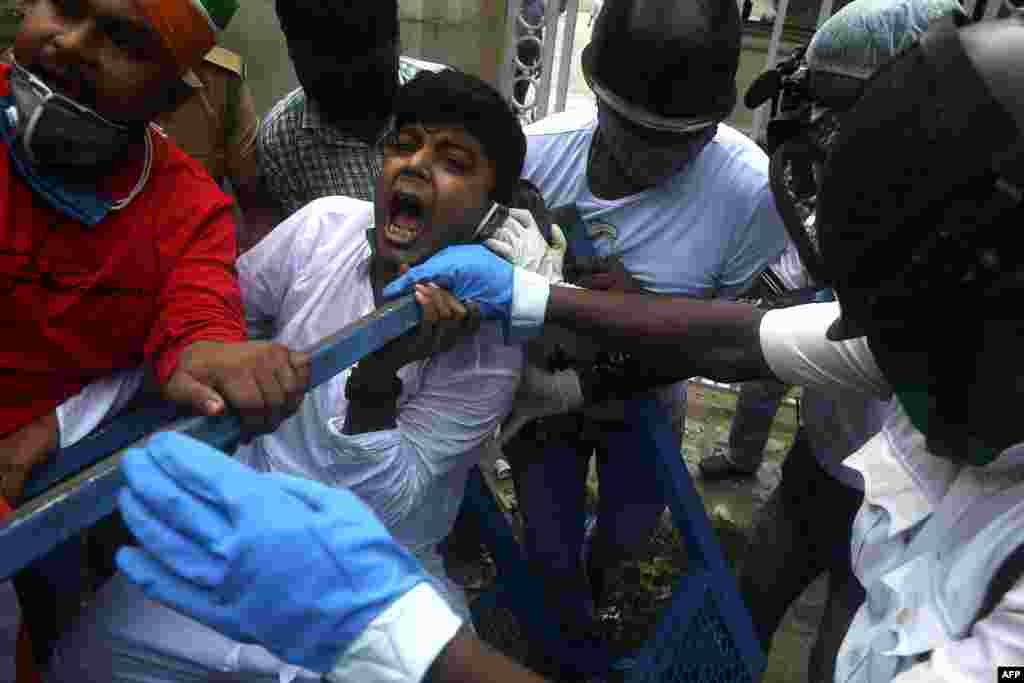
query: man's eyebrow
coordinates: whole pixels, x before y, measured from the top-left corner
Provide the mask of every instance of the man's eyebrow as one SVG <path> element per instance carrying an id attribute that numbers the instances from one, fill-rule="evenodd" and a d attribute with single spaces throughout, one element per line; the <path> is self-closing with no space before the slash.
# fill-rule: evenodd
<path id="1" fill-rule="evenodd" d="M 438 145 L 452 147 L 474 157 L 479 157 L 483 155 L 482 148 L 475 140 L 471 140 L 466 137 L 469 135 L 459 128 L 442 126 L 424 126 L 420 123 L 413 126 L 418 130 L 424 131 L 432 137 L 440 138 Z"/>

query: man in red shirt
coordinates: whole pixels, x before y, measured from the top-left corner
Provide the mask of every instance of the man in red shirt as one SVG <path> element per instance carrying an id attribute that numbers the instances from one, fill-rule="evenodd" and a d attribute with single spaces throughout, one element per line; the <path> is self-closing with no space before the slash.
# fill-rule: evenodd
<path id="1" fill-rule="evenodd" d="M 268 343 L 248 343 L 234 266 L 235 230 L 230 203 L 198 163 L 188 157 L 149 122 L 188 96 L 191 73 L 237 8 L 237 0 L 30 0 L 14 46 L 14 64 L 0 66 L 0 293 L 0 327 L 5 337 L 0 349 L 0 499 L 16 502 L 28 473 L 60 444 L 56 407 L 92 381 L 119 369 L 150 362 L 165 397 L 211 416 L 229 405 L 241 414 L 249 431 L 268 431 L 296 408 L 308 379 L 308 356 Z"/>

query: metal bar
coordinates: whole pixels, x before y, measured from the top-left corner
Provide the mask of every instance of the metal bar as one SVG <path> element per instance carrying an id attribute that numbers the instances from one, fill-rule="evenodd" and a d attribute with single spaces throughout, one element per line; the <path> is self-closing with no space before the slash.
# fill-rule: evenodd
<path id="1" fill-rule="evenodd" d="M 638 438 L 636 451 L 657 457 L 661 479 L 674 523 L 686 542 L 689 575 L 705 572 L 704 577 L 713 596 L 721 619 L 731 636 L 735 647 L 752 681 L 758 681 L 765 669 L 767 660 L 756 635 L 750 615 L 741 598 L 736 580 L 725 559 L 701 498 L 697 493 L 688 471 L 679 455 L 679 447 L 665 411 L 654 399 L 627 402 L 628 420 Z M 674 602 L 670 611 L 677 609 L 692 610 L 692 602 L 685 600 L 679 603 Z M 641 655 L 640 666 L 650 665 L 652 658 Z M 713 664 L 712 653 L 708 652 L 707 666 Z"/>
<path id="2" fill-rule="evenodd" d="M 146 405 L 123 415 L 111 423 L 100 428 L 74 445 L 61 450 L 34 471 L 31 478 L 26 484 L 21 500 L 30 500 L 44 493 L 60 482 L 94 464 L 98 455 L 111 453 L 142 438 L 175 418 L 178 414 L 177 408 L 171 404 L 160 402 Z"/>
<path id="3" fill-rule="evenodd" d="M 513 88 L 515 72 L 515 59 L 517 52 L 517 42 L 516 28 L 519 14 L 524 0 L 506 0 L 507 6 L 505 30 L 506 50 L 501 72 L 500 91 L 505 99 L 511 102 L 513 97 Z"/>
<path id="4" fill-rule="evenodd" d="M 765 70 L 772 69 L 775 65 L 788 9 L 789 0 L 779 0 L 770 40 Z M 770 104 L 766 103 L 761 106 L 755 111 L 752 130 L 754 140 L 762 140 L 766 129 L 770 112 Z"/>
<path id="5" fill-rule="evenodd" d="M 562 35 L 558 79 L 556 87 L 554 112 L 564 112 L 571 69 L 572 69 L 575 32 L 578 15 L 579 0 L 568 0 L 566 10 L 566 18 L 561 35 Z"/>
<path id="6" fill-rule="evenodd" d="M 541 78 L 537 88 L 536 113 L 534 120 L 538 120 L 547 116 L 550 102 L 550 95 L 552 79 L 552 70 L 555 46 L 557 39 L 559 9 L 560 9 L 558 0 L 547 0 L 546 6 L 543 32 Z"/>
<path id="7" fill-rule="evenodd" d="M 111 423 L 104 438 L 93 440 L 91 449 L 85 449 L 73 460 L 76 466 L 88 465 L 86 470 L 17 508 L 0 529 L 0 579 L 7 578 L 79 531 L 90 526 L 113 511 L 122 481 L 118 465 L 124 446 L 141 444 L 149 436 L 139 437 L 139 420 L 134 413 Z M 318 342 L 307 351 L 312 355 L 310 389 L 316 387 L 418 324 L 421 312 L 411 294 L 384 306 Z M 233 414 L 214 417 L 194 417 L 178 421 L 164 428 L 186 434 L 222 450 L 231 450 L 241 437 L 241 424 Z M 46 481 L 61 480 L 74 474 L 69 465 L 47 470 Z M 54 460 L 63 460 L 58 452 Z"/>

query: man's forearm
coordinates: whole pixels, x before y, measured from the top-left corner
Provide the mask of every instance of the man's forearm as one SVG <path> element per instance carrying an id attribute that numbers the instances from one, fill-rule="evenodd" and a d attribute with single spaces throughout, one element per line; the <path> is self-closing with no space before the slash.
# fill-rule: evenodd
<path id="1" fill-rule="evenodd" d="M 745 304 L 699 300 L 685 297 L 613 292 L 599 292 L 553 285 L 547 305 L 544 322 L 569 328 L 622 349 L 647 354 L 647 358 L 659 367 L 663 376 L 684 379 L 699 375 L 722 381 L 740 381 L 774 377 L 761 352 L 759 329 L 764 312 Z"/>
<path id="2" fill-rule="evenodd" d="M 425 679 L 429 683 L 544 683 L 545 679 L 523 667 L 511 659 L 492 649 L 476 637 L 469 629 L 464 627 L 456 635 L 444 648 L 431 667 Z"/>

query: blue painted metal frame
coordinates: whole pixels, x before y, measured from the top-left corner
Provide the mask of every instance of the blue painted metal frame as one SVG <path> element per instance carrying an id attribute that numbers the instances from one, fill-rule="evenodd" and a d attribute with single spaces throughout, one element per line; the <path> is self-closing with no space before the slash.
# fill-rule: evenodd
<path id="1" fill-rule="evenodd" d="M 687 544 L 688 572 L 676 584 L 671 605 L 665 609 L 654 636 L 629 657 L 616 661 L 597 642 L 569 643 L 562 638 L 556 622 L 546 613 L 541 582 L 531 571 L 511 530 L 478 470 L 470 474 L 466 502 L 482 517 L 485 540 L 494 558 L 497 571 L 495 588 L 480 598 L 485 606 L 500 603 L 513 612 L 530 641 L 544 647 L 563 664 L 583 673 L 602 675 L 614 669 L 629 669 L 627 681 L 674 680 L 674 672 L 686 671 L 684 680 L 705 680 L 717 683 L 752 683 L 760 680 L 767 662 L 757 639 L 750 616 L 741 599 L 736 581 L 728 566 L 680 454 L 668 416 L 655 400 L 630 401 L 628 421 L 637 435 L 638 451 L 658 460 L 672 515 Z M 716 633 L 701 634 L 709 641 L 730 640 L 719 648 L 703 643 L 688 653 L 676 652 L 686 628 L 701 629 L 709 611 L 713 613 Z M 679 658 L 690 656 L 694 661 L 679 662 Z"/>
<path id="2" fill-rule="evenodd" d="M 639 653 L 634 680 L 641 678 L 660 678 L 658 669 L 664 665 L 664 645 L 678 637 L 677 624 L 688 622 L 711 598 L 746 669 L 749 681 L 759 681 L 766 667 L 767 659 L 758 642 L 750 615 L 740 596 L 737 583 L 725 559 L 706 514 L 703 502 L 694 487 L 688 471 L 683 463 L 670 421 L 662 406 L 651 398 L 629 402 L 627 419 L 637 433 L 641 452 L 656 453 L 674 522 L 685 540 L 689 559 L 688 574 L 682 577 L 674 592 L 673 601 L 660 623 L 658 631 Z"/>
<path id="3" fill-rule="evenodd" d="M 161 404 L 148 406 L 114 420 L 105 428 L 76 445 L 58 452 L 45 467 L 36 472 L 26 488 L 26 500 L 0 528 L 0 580 L 5 579 L 83 529 L 115 510 L 117 492 L 123 483 L 119 470 L 120 449 L 139 443 L 148 435 L 160 428 L 182 432 L 222 450 L 229 451 L 236 446 L 241 435 L 240 422 L 232 415 L 187 418 L 165 426 L 177 413 L 173 407 Z M 310 388 L 319 385 L 418 324 L 420 317 L 419 307 L 411 294 L 381 307 L 371 314 L 344 327 L 307 350 L 312 355 Z"/>

